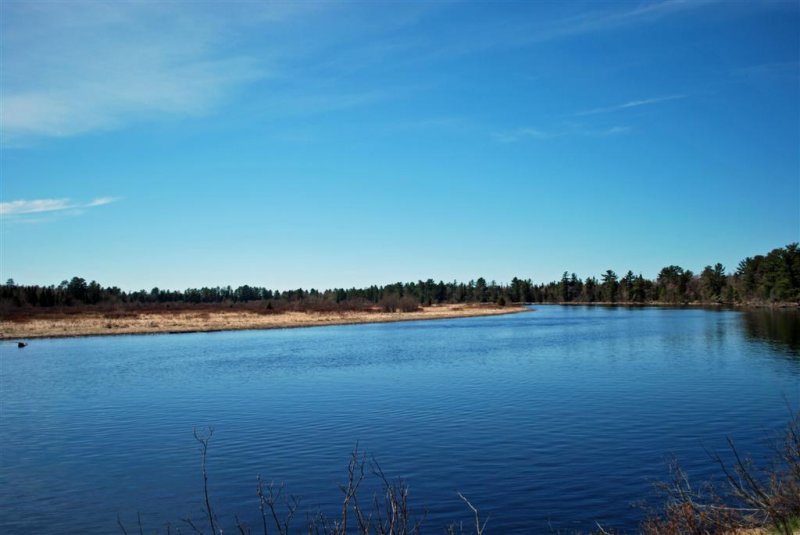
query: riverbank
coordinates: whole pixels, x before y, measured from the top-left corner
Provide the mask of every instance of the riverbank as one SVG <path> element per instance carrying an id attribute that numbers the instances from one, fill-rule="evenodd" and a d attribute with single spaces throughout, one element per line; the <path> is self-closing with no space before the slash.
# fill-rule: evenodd
<path id="1" fill-rule="evenodd" d="M 412 312 L 355 311 L 331 312 L 305 312 L 289 311 L 277 313 L 263 313 L 247 310 L 169 310 L 117 313 L 90 311 L 66 315 L 46 315 L 0 320 L 0 340 L 109 335 L 178 333 L 257 329 L 294 328 L 328 325 L 338 325 L 444 319 L 498 315 L 523 312 L 531 309 L 520 306 L 510 306 L 502 307 L 486 304 L 446 304 L 419 308 Z"/>

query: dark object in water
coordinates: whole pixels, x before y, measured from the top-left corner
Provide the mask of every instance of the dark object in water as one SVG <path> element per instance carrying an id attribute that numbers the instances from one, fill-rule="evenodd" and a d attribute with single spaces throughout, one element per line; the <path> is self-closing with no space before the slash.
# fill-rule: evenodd
<path id="1" fill-rule="evenodd" d="M 27 346 L 28 344 L 24 342 L 18 342 L 18 348 L 23 348 Z"/>

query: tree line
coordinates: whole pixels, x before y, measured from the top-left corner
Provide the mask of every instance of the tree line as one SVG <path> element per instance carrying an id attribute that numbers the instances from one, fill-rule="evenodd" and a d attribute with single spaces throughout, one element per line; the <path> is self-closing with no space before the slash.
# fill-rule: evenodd
<path id="1" fill-rule="evenodd" d="M 202 304 L 221 305 L 253 304 L 277 311 L 288 309 L 330 310 L 363 309 L 379 306 L 388 311 L 416 309 L 420 305 L 451 303 L 574 303 L 665 304 L 718 303 L 722 304 L 800 302 L 800 251 L 796 242 L 762 255 L 744 258 L 733 272 L 728 272 L 722 264 L 708 265 L 699 274 L 675 265 L 664 267 L 653 281 L 629 270 L 622 277 L 610 269 L 601 274 L 583 279 L 574 273 L 564 272 L 560 280 L 536 284 L 530 279 L 513 278 L 507 285 L 479 278 L 468 282 L 421 281 L 355 288 L 277 290 L 256 286 L 188 288 L 182 291 L 156 288 L 126 292 L 115 286 L 105 287 L 76 276 L 57 285 L 18 285 L 10 278 L 0 289 L 0 306 L 5 310 L 34 307 L 76 307 L 88 305 L 198 305 Z"/>

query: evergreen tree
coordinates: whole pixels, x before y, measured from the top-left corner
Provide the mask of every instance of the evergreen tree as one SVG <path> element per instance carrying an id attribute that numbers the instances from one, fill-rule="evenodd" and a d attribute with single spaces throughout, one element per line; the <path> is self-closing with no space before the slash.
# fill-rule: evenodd
<path id="1" fill-rule="evenodd" d="M 601 276 L 603 297 L 605 301 L 613 303 L 617 301 L 618 289 L 619 285 L 617 276 L 614 271 L 609 269 Z"/>

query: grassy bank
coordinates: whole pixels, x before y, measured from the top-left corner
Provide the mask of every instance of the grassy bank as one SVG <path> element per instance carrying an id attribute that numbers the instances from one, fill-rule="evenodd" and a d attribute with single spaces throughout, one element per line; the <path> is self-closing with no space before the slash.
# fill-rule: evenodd
<path id="1" fill-rule="evenodd" d="M 64 337 L 106 335 L 206 332 L 231 330 L 290 328 L 318 326 L 442 319 L 506 314 L 527 311 L 526 307 L 516 306 L 501 307 L 491 304 L 460 304 L 421 307 L 405 312 L 401 311 L 387 312 L 380 308 L 352 311 L 277 311 L 266 309 L 245 309 L 213 307 L 154 308 L 141 310 L 129 309 L 69 309 L 63 310 L 41 309 L 29 309 L 24 313 L 4 317 L 0 324 L 0 339 L 27 339 L 47 337 Z"/>

